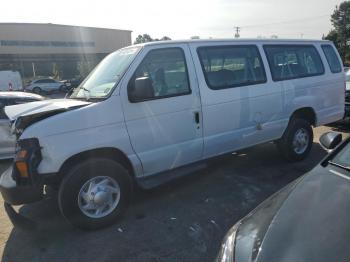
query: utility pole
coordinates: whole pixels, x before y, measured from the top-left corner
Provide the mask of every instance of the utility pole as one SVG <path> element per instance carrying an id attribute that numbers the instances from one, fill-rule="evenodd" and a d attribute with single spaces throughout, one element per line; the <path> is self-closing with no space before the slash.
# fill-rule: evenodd
<path id="1" fill-rule="evenodd" d="M 240 33 L 241 27 L 236 26 L 235 28 L 234 26 L 234 28 L 236 32 L 235 34 L 235 38 L 239 38 L 240 36 L 239 31 Z"/>

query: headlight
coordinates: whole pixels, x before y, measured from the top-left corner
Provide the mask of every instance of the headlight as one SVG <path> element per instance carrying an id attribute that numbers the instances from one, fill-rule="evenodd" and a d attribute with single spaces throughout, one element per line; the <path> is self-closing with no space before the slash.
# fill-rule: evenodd
<path id="1" fill-rule="evenodd" d="M 224 239 L 222 244 L 221 249 L 217 258 L 217 262 L 234 262 L 235 260 L 235 248 L 236 234 L 240 224 L 240 222 L 238 222 L 232 227 L 226 235 Z"/>
<path id="2" fill-rule="evenodd" d="M 34 182 L 37 178 L 37 173 L 36 169 L 42 159 L 41 154 L 41 149 L 37 138 L 32 138 L 28 139 L 19 140 L 16 145 L 16 154 L 14 162 L 16 173 L 16 177 L 13 178 L 18 182 L 23 183 Z"/>

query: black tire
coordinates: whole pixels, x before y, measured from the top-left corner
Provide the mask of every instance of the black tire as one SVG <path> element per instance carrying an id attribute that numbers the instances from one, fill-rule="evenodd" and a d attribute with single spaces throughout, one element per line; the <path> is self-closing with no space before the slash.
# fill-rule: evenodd
<path id="1" fill-rule="evenodd" d="M 34 87 L 33 90 L 33 92 L 37 94 L 41 94 L 42 92 L 41 88 L 39 87 Z"/>
<path id="2" fill-rule="evenodd" d="M 132 194 L 132 180 L 127 170 L 120 164 L 112 160 L 101 158 L 93 158 L 82 162 L 70 169 L 60 185 L 58 196 L 59 207 L 62 214 L 70 223 L 77 227 L 90 230 L 102 228 L 110 225 L 116 222 L 126 210 L 130 202 Z M 112 212 L 101 218 L 92 218 L 84 214 L 79 207 L 78 200 L 79 191 L 86 182 L 92 178 L 97 177 L 98 176 L 106 176 L 110 177 L 116 181 L 120 188 L 120 198 L 118 204 Z"/>
<path id="3" fill-rule="evenodd" d="M 277 146 L 280 151 L 285 158 L 289 161 L 293 162 L 300 161 L 306 158 L 310 151 L 312 147 L 313 141 L 313 131 L 310 123 L 303 119 L 298 118 L 294 118 L 290 120 L 290 121 L 288 126 L 281 139 L 276 142 Z M 299 130 L 305 131 L 305 133 L 308 137 L 307 145 L 305 149 L 301 151 L 297 152 L 298 150 L 294 148 L 293 141 L 295 136 Z"/>

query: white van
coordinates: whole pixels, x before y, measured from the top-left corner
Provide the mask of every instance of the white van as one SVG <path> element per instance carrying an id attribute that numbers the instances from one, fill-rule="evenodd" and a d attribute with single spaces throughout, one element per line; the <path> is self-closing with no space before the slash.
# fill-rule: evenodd
<path id="1" fill-rule="evenodd" d="M 21 76 L 19 72 L 15 71 L 0 71 L 0 91 L 22 91 L 23 89 L 23 85 Z"/>
<path id="2" fill-rule="evenodd" d="M 49 185 L 58 189 L 58 199 L 61 212 L 72 224 L 84 228 L 99 228 L 113 223 L 125 210 L 130 200 L 134 185 L 150 188 L 203 167 L 206 159 L 269 141 L 275 141 L 284 156 L 291 161 L 303 160 L 307 155 L 313 143 L 313 127 L 340 120 L 344 114 L 345 79 L 339 55 L 330 41 L 245 40 L 193 40 L 148 43 L 120 49 L 106 57 L 71 95 L 69 99 L 42 101 L 28 104 L 6 107 L 6 114 L 15 122 L 14 127 L 18 140 L 14 164 L 1 176 L 0 189 L 10 216 L 14 218 L 12 206 L 37 201 L 44 196 L 44 186 Z"/>

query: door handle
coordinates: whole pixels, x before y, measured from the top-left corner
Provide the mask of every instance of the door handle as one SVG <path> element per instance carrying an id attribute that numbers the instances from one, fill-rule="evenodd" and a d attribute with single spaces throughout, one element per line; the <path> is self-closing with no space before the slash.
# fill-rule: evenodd
<path id="1" fill-rule="evenodd" d="M 199 112 L 194 112 L 194 116 L 196 124 L 199 124 L 200 122 Z"/>

